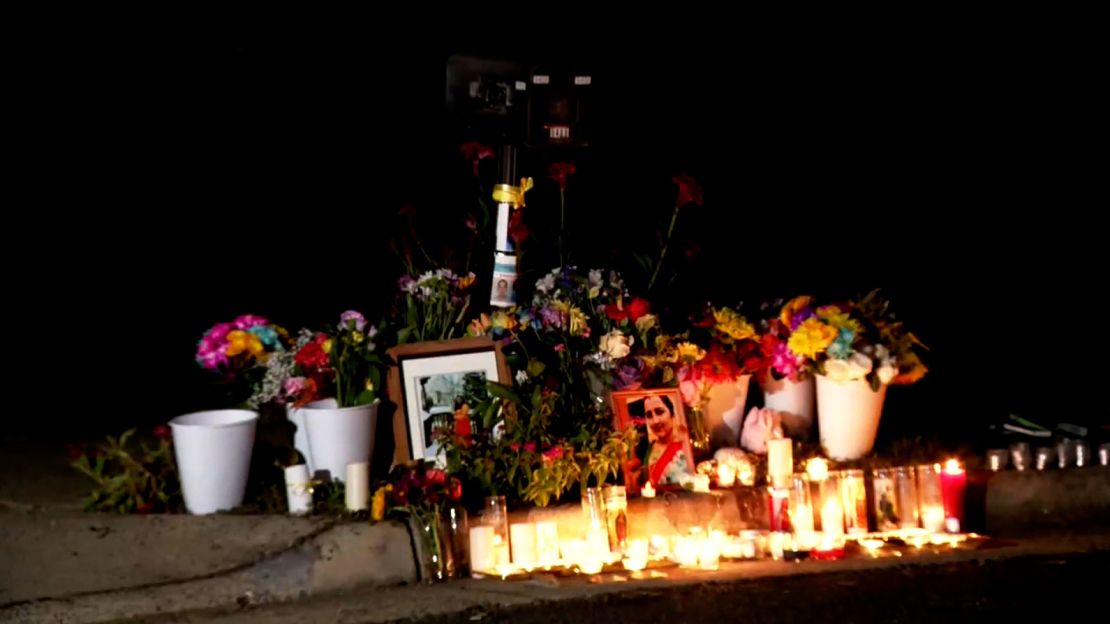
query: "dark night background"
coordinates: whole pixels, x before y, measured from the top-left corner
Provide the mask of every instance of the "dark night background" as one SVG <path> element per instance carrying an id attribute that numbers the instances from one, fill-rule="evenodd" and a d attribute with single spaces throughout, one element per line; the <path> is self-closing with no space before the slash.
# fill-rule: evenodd
<path id="1" fill-rule="evenodd" d="M 27 384 L 14 391 L 23 407 L 50 405 L 51 417 L 12 423 L 59 436 L 111 433 L 135 424 L 151 425 L 206 405 L 193 355 L 195 342 L 209 325 L 249 311 L 291 327 L 329 323 L 345 308 L 381 313 L 392 296 L 399 270 L 388 249 L 402 204 L 456 225 L 462 218 L 467 164 L 458 158 L 457 144 L 467 138 L 443 111 L 445 65 L 451 54 L 467 53 L 586 64 L 597 86 L 595 142 L 587 151 L 529 153 L 521 172 L 536 176 L 535 224 L 555 205 L 544 166 L 559 159 L 578 163 L 568 199 L 569 223 L 582 266 L 623 262 L 619 251 L 651 238 L 672 204 L 671 176 L 685 171 L 703 183 L 706 205 L 681 217 L 682 236 L 699 240 L 698 254 L 671 298 L 732 303 L 805 292 L 845 296 L 882 286 L 900 314 L 931 348 L 925 381 L 889 392 L 881 435 L 928 433 L 964 441 L 1011 411 L 1050 425 L 1061 420 L 1106 423 L 1100 300 L 1106 295 L 1102 191 L 1106 104 L 1091 52 L 1081 39 L 959 42 L 943 37 L 863 43 L 836 41 L 810 48 L 785 41 L 765 45 L 624 34 L 622 40 L 461 38 L 385 41 L 383 23 L 364 33 L 314 32 L 239 24 L 181 34 L 122 34 L 29 48 L 25 63 L 28 151 L 20 158 L 37 190 L 11 205 L 27 207 L 29 220 L 9 223 L 9 240 L 42 239 L 50 266 L 10 247 L 9 271 L 22 314 L 16 348 Z"/>

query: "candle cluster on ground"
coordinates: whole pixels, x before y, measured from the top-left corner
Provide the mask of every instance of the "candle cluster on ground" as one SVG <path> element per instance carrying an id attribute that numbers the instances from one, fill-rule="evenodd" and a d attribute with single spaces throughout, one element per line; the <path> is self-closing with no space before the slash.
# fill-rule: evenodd
<path id="1" fill-rule="evenodd" d="M 562 525 L 551 516 L 539 522 L 509 522 L 502 498 L 489 500 L 480 521 L 470 529 L 471 568 L 475 575 L 514 578 L 521 572 L 557 569 L 563 573 L 595 575 L 605 570 L 631 572 L 635 578 L 650 567 L 675 566 L 683 569 L 718 570 L 721 560 L 741 560 L 765 557 L 787 561 L 838 559 L 853 551 L 872 556 L 898 556 L 923 549 L 956 546 L 967 537 L 958 533 L 963 524 L 966 472 L 955 459 L 941 464 L 873 470 L 876 532 L 868 532 L 866 481 L 862 469 L 832 470 L 826 460 L 817 457 L 805 462 L 805 472 L 795 473 L 790 440 L 771 440 L 769 446 L 767 502 L 770 531 L 746 530 L 731 534 L 712 526 L 694 526 L 668 534 L 635 532 L 624 487 L 615 486 L 585 492 L 580 520 Z M 719 487 L 734 488 L 738 474 L 733 465 L 720 462 L 714 469 Z M 657 493 L 647 486 L 640 495 L 651 500 Z"/>

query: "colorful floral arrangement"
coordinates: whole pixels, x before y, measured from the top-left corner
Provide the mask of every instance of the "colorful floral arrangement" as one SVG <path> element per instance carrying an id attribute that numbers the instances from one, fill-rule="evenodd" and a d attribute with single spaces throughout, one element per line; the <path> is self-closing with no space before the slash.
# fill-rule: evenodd
<path id="1" fill-rule="evenodd" d="M 256 394 L 260 394 L 266 373 L 266 366 L 270 359 L 287 352 L 290 345 L 289 336 L 285 329 L 260 316 L 246 314 L 238 317 L 233 321 L 218 323 L 208 330 L 198 342 L 195 359 L 202 368 L 216 373 L 232 392 L 236 403 L 246 402 L 257 408 L 252 402 Z"/>
<path id="2" fill-rule="evenodd" d="M 298 405 L 326 396 L 334 396 L 340 408 L 372 403 L 380 385 L 384 361 L 378 353 L 374 339 L 379 329 L 369 323 L 359 311 L 349 310 L 342 314 L 334 331 L 313 333 L 304 329 L 301 333 L 293 359 L 294 367 L 286 369 L 288 375 L 281 384 L 281 396 Z"/>
<path id="3" fill-rule="evenodd" d="M 873 291 L 859 300 L 819 306 L 814 309 L 804 308 L 796 312 L 793 319 L 798 321 L 789 341 L 791 351 L 812 361 L 815 372 L 837 381 L 865 379 L 876 392 L 884 384 L 911 384 L 922 378 L 927 370 L 916 352 L 925 346 L 898 321 L 890 310 L 888 302 L 879 297 L 878 291 Z"/>
<path id="4" fill-rule="evenodd" d="M 463 334 L 470 309 L 470 290 L 476 279 L 473 272 L 461 277 L 448 269 L 439 269 L 418 275 L 406 275 L 399 279 L 400 303 L 397 315 L 404 325 L 397 333 L 398 344 L 450 339 Z"/>
<path id="5" fill-rule="evenodd" d="M 815 316 L 815 308 L 812 297 L 802 295 L 783 303 L 763 304 L 763 310 L 774 313 L 772 317 L 764 320 L 761 324 L 761 334 L 760 339 L 765 365 L 760 374 L 770 376 L 776 380 L 787 379 L 801 382 L 813 374 L 813 359 L 801 353 L 813 351 L 809 346 L 810 335 L 807 330 L 798 331 L 804 321 Z"/>
<path id="6" fill-rule="evenodd" d="M 673 364 L 684 402 L 696 410 L 706 400 L 709 390 L 716 385 L 734 382 L 742 376 L 753 374 L 763 367 L 763 359 L 756 329 L 740 312 L 733 308 L 706 306 L 676 344 L 677 357 Z"/>
<path id="7" fill-rule="evenodd" d="M 390 516 L 400 519 L 412 519 L 417 525 L 416 530 L 424 542 L 424 548 L 432 574 L 438 569 L 441 573 L 447 570 L 447 563 L 439 558 L 446 556 L 440 528 L 446 506 L 461 500 L 463 492 L 461 481 L 443 470 L 431 467 L 424 460 L 408 464 L 400 464 L 393 469 L 387 482 L 375 490 L 371 502 L 371 520 L 378 521 Z"/>

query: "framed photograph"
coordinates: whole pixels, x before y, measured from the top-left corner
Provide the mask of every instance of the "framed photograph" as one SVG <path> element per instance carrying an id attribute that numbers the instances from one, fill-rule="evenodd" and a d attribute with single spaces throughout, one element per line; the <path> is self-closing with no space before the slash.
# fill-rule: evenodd
<path id="1" fill-rule="evenodd" d="M 455 415 L 467 402 L 467 395 L 483 389 L 487 380 L 510 383 L 511 375 L 499 346 L 488 336 L 402 345 L 390 349 L 388 353 L 394 362 L 389 372 L 388 389 L 390 399 L 397 407 L 393 420 L 395 444 L 394 464 L 418 459 L 436 460 L 439 449 L 435 436 L 436 429 L 455 427 Z"/>
<path id="2" fill-rule="evenodd" d="M 680 392 L 676 387 L 666 389 L 617 391 L 610 393 L 615 416 L 615 426 L 621 431 L 631 425 L 636 427 L 640 433 L 638 446 L 634 453 L 634 458 L 626 463 L 624 469 L 625 486 L 635 493 L 646 483 L 651 482 L 655 489 L 679 489 L 682 476 L 695 474 L 694 458 L 689 439 L 689 429 Z"/>

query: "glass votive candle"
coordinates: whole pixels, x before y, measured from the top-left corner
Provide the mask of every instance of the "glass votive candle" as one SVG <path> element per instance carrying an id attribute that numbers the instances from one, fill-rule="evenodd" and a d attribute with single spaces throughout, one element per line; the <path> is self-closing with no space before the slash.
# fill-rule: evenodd
<path id="1" fill-rule="evenodd" d="M 895 486 L 893 469 L 882 468 L 873 470 L 873 484 L 875 511 L 878 531 L 883 532 L 897 530 L 901 524 L 901 513 L 898 507 L 898 498 Z"/>
<path id="2" fill-rule="evenodd" d="M 1050 466 L 1055 454 L 1055 450 L 1051 447 L 1039 447 L 1036 449 L 1035 460 L 1035 466 L 1036 470 L 1041 471 L 1046 470 Z"/>
<path id="3" fill-rule="evenodd" d="M 791 482 L 789 506 L 789 516 L 791 529 L 794 534 L 809 533 L 814 531 L 814 512 L 810 492 L 810 483 L 808 475 L 804 473 L 794 473 L 791 478 Z"/>
<path id="4" fill-rule="evenodd" d="M 945 531 L 945 513 L 939 464 L 919 465 L 916 470 L 918 485 L 918 495 L 921 523 L 922 528 L 933 533 Z"/>
<path id="5" fill-rule="evenodd" d="M 1110 465 L 1110 443 L 1104 443 L 1099 446 L 1098 450 L 1099 460 L 1099 465 L 1105 467 Z"/>
<path id="6" fill-rule="evenodd" d="M 627 501 L 626 490 L 624 486 L 609 485 L 603 488 L 607 528 L 609 543 L 611 548 L 623 553 L 627 546 L 629 530 L 628 524 Z"/>
<path id="7" fill-rule="evenodd" d="M 1090 465 L 1090 447 L 1085 441 L 1076 441 L 1074 445 L 1075 456 L 1074 458 L 1076 467 L 1084 467 Z"/>
<path id="8" fill-rule="evenodd" d="M 898 524 L 900 529 L 913 528 L 919 528 L 919 515 L 915 473 L 913 467 L 898 467 L 893 469 L 896 493 L 898 500 L 897 505 L 899 512 Z"/>
<path id="9" fill-rule="evenodd" d="M 1025 442 L 1019 442 L 1010 446 L 1010 452 L 1011 462 L 1015 469 L 1019 471 L 1023 471 L 1032 468 L 1032 453 L 1029 444 Z"/>
<path id="10" fill-rule="evenodd" d="M 988 467 L 991 471 L 996 472 L 1006 469 L 1009 459 L 1009 454 L 1007 450 L 1003 449 L 992 449 L 987 452 L 987 463 Z"/>
<path id="11" fill-rule="evenodd" d="M 868 532 L 866 487 L 863 470 L 859 469 L 847 469 L 839 472 L 839 491 L 841 499 L 841 504 L 844 514 L 846 532 L 850 535 L 864 534 Z"/>
<path id="12" fill-rule="evenodd" d="M 1057 464 L 1060 469 L 1063 469 L 1073 465 L 1074 443 L 1070 440 L 1065 439 L 1057 443 L 1056 448 L 1056 454 Z"/>

